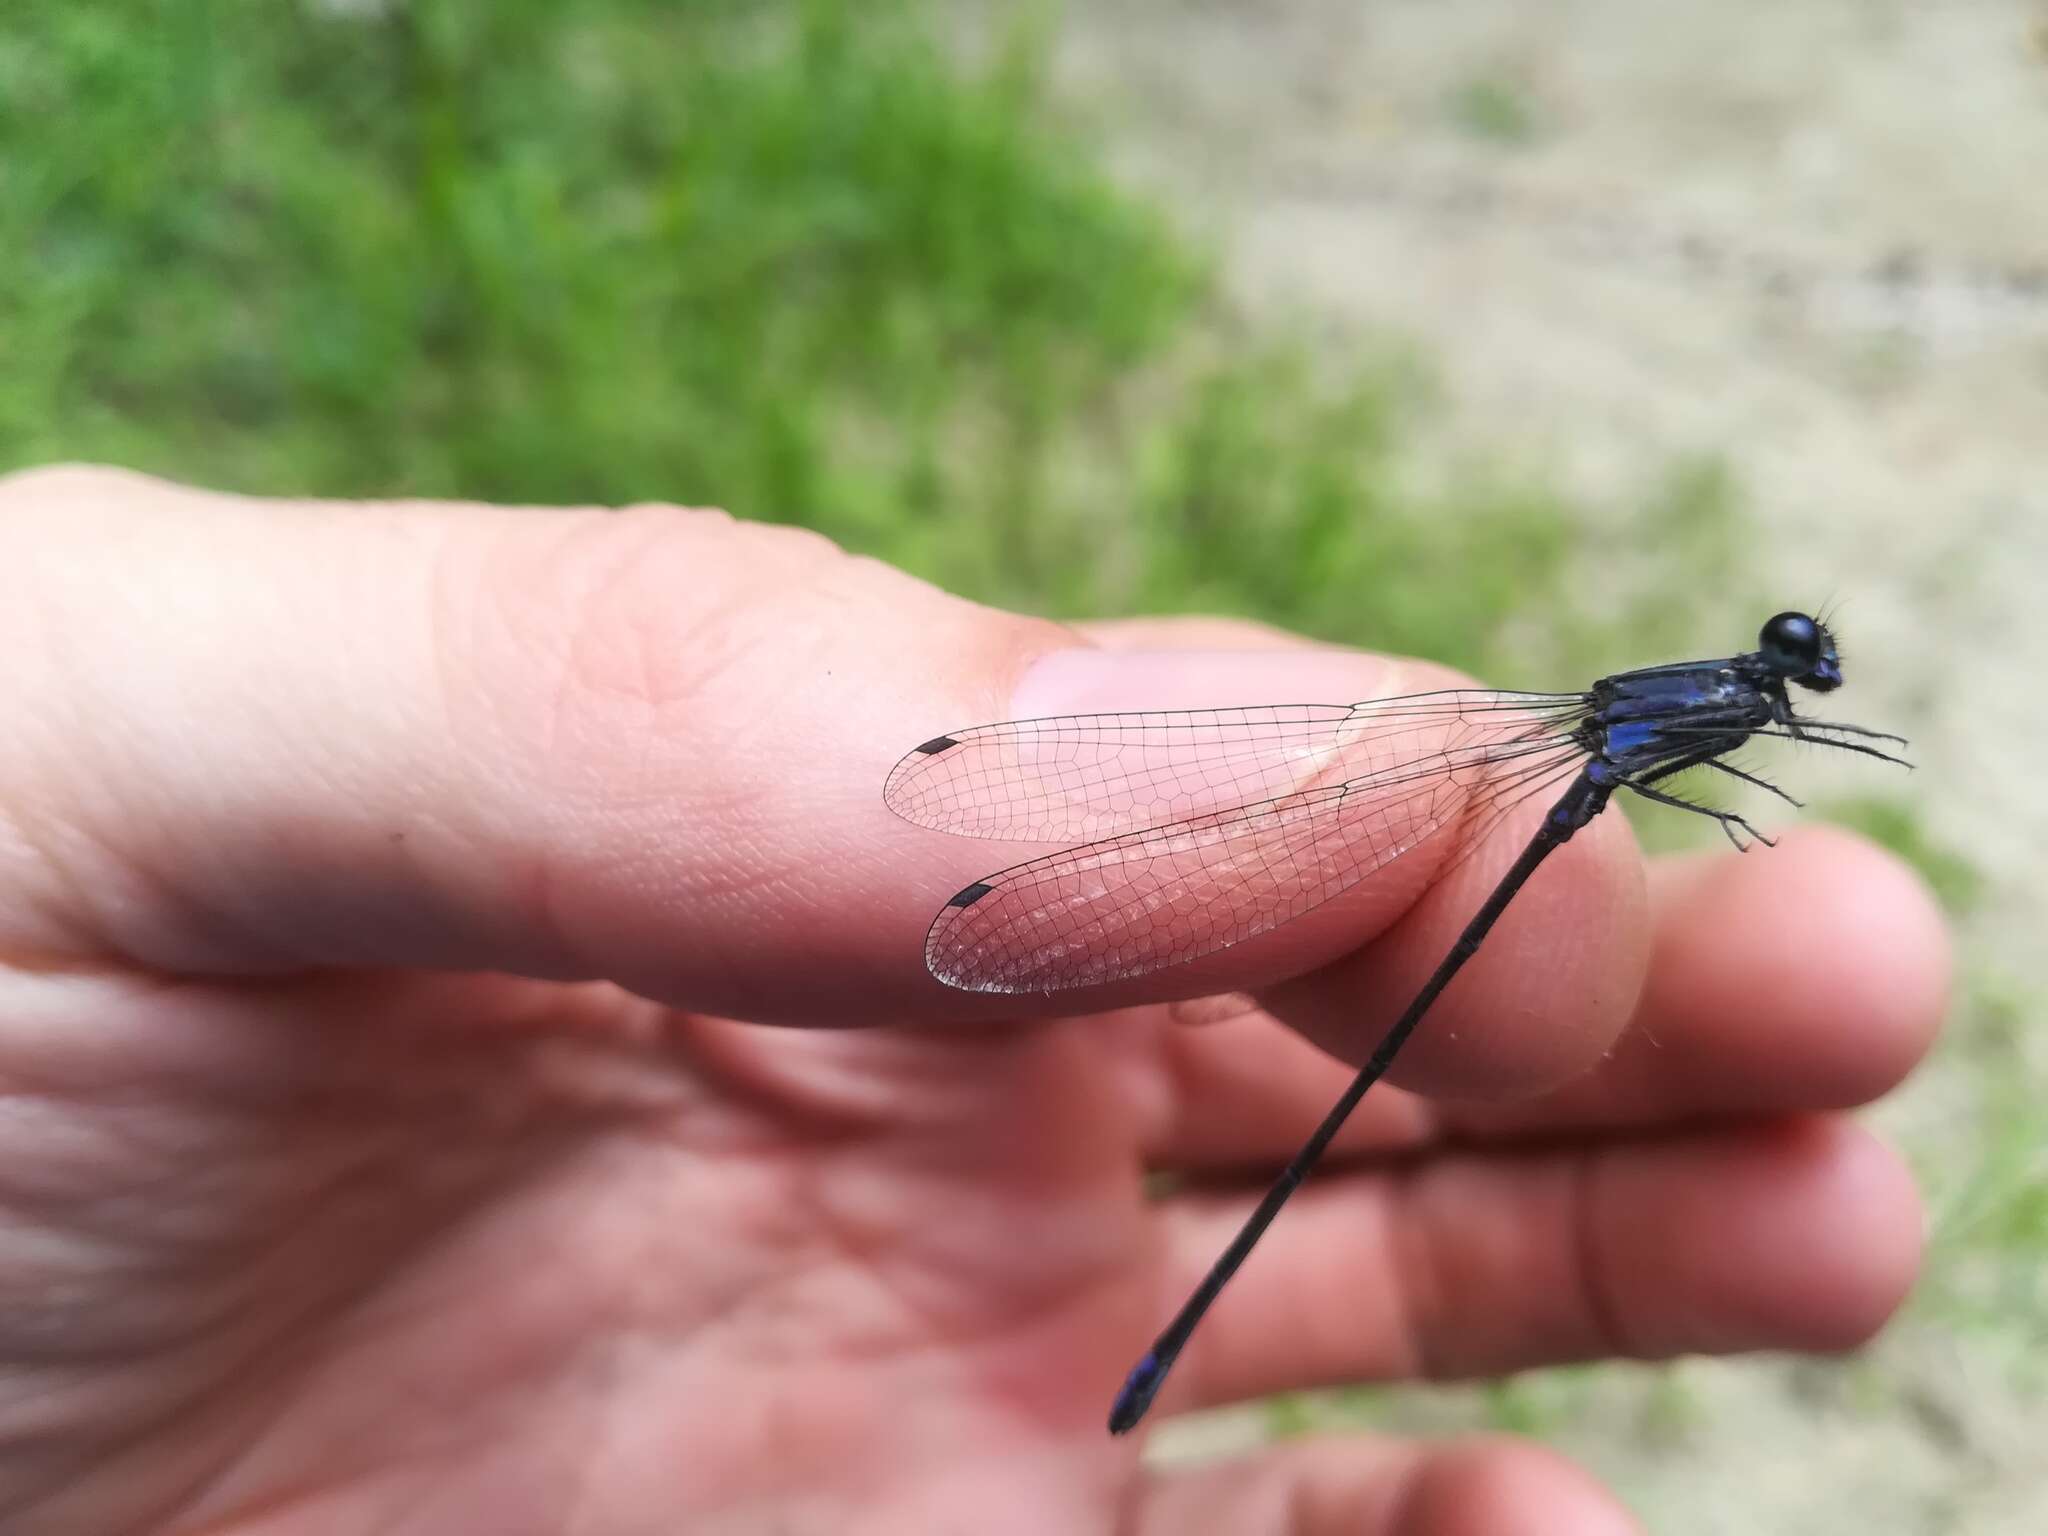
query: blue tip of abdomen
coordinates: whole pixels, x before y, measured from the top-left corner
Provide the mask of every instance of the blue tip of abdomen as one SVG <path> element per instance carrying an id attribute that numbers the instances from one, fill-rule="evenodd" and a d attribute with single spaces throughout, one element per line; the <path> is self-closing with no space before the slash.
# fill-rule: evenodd
<path id="1" fill-rule="evenodd" d="M 1111 1433 L 1120 1435 L 1134 1427 L 1146 1413 L 1161 1382 L 1164 1374 L 1154 1353 L 1148 1351 L 1131 1370 L 1111 1409 L 1108 1426 Z"/>

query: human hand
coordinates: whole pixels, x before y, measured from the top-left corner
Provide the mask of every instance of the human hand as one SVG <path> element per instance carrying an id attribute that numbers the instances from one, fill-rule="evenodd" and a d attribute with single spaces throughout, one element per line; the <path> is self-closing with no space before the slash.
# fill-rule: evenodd
<path id="1" fill-rule="evenodd" d="M 10 706 L 0 756 L 0 1521 L 15 1536 L 61 1533 L 891 1533 L 1593 1533 L 1634 1528 L 1582 1474 L 1512 1441 L 1307 1440 L 1199 1471 L 1147 1470 L 1102 1419 L 1123 1372 L 1350 1074 L 1307 1040 L 1357 1058 L 1450 943 L 1494 866 L 1480 856 L 1423 892 L 1398 862 L 1322 913 L 1179 972 L 1073 999 L 1096 1015 L 1019 1025 L 1027 1004 L 951 992 L 925 975 L 920 940 L 938 902 L 1003 859 L 893 819 L 878 791 L 902 749 L 949 726 L 1091 707 L 1363 698 L 1441 684 L 1435 668 L 1293 647 L 1245 626 L 1169 621 L 1076 633 L 969 605 L 799 532 L 666 509 L 603 513 L 244 502 L 112 472 L 59 470 L 0 481 L 0 645 Z M 1622 818 L 1603 816 L 1546 865 L 1401 1059 L 1402 1091 L 1376 1091 L 1195 1338 L 1160 1412 L 1341 1380 L 1477 1375 L 1589 1356 L 1852 1346 L 1883 1322 L 1914 1272 L 1920 1216 L 1898 1160 L 1840 1113 L 1890 1088 L 1928 1046 L 1945 995 L 1946 941 L 1922 888 L 1890 858 L 1845 834 L 1808 828 L 1774 851 L 1641 864 Z M 1265 1010 L 1194 1028 L 1157 998 L 1256 987 Z M 1148 1170 L 1195 1174 L 1198 1185 L 1147 1203 Z"/>

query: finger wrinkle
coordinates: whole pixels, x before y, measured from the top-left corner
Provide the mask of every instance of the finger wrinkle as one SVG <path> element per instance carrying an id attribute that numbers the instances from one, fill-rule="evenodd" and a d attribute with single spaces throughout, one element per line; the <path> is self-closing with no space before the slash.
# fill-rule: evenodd
<path id="1" fill-rule="evenodd" d="M 1419 1454 L 1408 1457 L 1392 1473 L 1384 1494 L 1385 1506 L 1384 1530 L 1388 1536 L 1401 1536 L 1412 1531 L 1417 1536 L 1427 1536 L 1417 1517 L 1423 1508 L 1430 1464 L 1427 1457 Z M 1300 1528 L 1304 1536 L 1316 1536 L 1317 1530 L 1330 1528 L 1326 1522 L 1321 1528 L 1304 1523 Z"/>
<path id="2" fill-rule="evenodd" d="M 1401 1342 L 1401 1358 L 1390 1363 L 1387 1373 L 1392 1378 L 1436 1379 L 1443 1366 L 1430 1342 L 1437 1330 L 1432 1323 L 1446 1316 L 1449 1288 L 1436 1261 L 1443 1249 L 1422 1218 L 1424 1204 L 1417 1177 L 1403 1172 L 1388 1180 L 1385 1218 L 1381 1226 L 1395 1251 L 1391 1267 L 1394 1319 L 1389 1333 Z"/>
<path id="3" fill-rule="evenodd" d="M 1623 1323 L 1623 1311 L 1614 1284 L 1612 1261 L 1608 1260 L 1603 1217 L 1604 1173 L 1611 1164 L 1611 1155 L 1601 1148 L 1588 1148 L 1572 1158 L 1568 1174 L 1570 1228 L 1574 1237 L 1580 1311 L 1590 1324 L 1593 1347 L 1583 1352 L 1643 1358 L 1646 1353 Z"/>

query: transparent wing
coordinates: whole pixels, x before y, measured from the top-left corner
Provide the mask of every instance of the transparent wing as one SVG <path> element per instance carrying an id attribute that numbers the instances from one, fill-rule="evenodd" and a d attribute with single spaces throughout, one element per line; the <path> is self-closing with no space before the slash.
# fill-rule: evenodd
<path id="1" fill-rule="evenodd" d="M 1571 775 L 1585 756 L 1547 720 L 1541 730 L 1511 730 L 1496 716 L 1477 728 L 1461 713 L 1436 720 L 1430 735 L 1404 741 L 1406 757 L 1357 776 L 1124 833 L 1021 864 L 962 889 L 942 910 L 927 935 L 926 960 L 935 977 L 977 992 L 1042 992 L 1129 978 L 1195 959 L 1290 921 L 1329 900 L 1384 865 L 1432 838 L 1447 838 L 1446 862 L 1460 860 L 1513 805 Z"/>
<path id="2" fill-rule="evenodd" d="M 1495 749 L 1554 739 L 1574 725 L 1588 707 L 1585 695 L 1453 690 L 1344 705 L 1289 705 L 1207 710 L 1086 714 L 988 725 L 935 737 L 906 755 L 889 774 L 883 798 L 894 811 L 917 824 L 963 835 L 1031 841 L 1072 841 L 1108 837 L 1391 772 L 1433 757 L 1438 770 L 1485 759 Z"/>

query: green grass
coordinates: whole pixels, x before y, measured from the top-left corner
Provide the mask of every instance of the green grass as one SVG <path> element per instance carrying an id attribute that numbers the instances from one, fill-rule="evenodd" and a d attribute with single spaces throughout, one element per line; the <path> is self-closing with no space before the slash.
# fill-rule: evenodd
<path id="1" fill-rule="evenodd" d="M 1471 137 L 1503 146 L 1518 147 L 1532 142 L 1539 134 L 1540 126 L 1537 111 L 1527 92 L 1514 82 L 1493 76 L 1474 76 L 1450 92 L 1445 105 L 1451 122 Z"/>
<path id="2" fill-rule="evenodd" d="M 1200 273 L 1148 208 L 1121 198 L 1055 140 L 1029 129 L 1036 84 L 1018 55 L 969 83 L 890 5 L 410 4 L 367 18 L 217 0 L 186 6 L 45 7 L 9 57 L 5 203 L 10 384 L 1 427 L 8 459 L 94 452 L 261 488 L 621 501 L 658 496 L 724 501 L 755 516 L 811 519 L 850 535 L 937 516 L 961 475 L 942 456 L 946 428 L 984 427 L 971 479 L 992 485 L 995 463 L 1156 347 L 1190 308 Z"/>
<path id="3" fill-rule="evenodd" d="M 2044 1138 L 2038 1053 L 2029 1049 L 2029 1035 L 2038 1025 L 2038 1001 L 1979 967 L 1966 981 L 1945 1048 L 1969 1068 L 1959 1079 L 1965 1091 L 1963 1128 L 1937 1145 L 1916 1146 L 1916 1165 L 1933 1214 L 1927 1277 L 1916 1300 L 1916 1311 L 1931 1323 L 1996 1341 L 2001 1355 L 2035 1396 L 2048 1390 L 2048 1136 Z"/>
<path id="4" fill-rule="evenodd" d="M 1527 685 L 1571 648 L 1615 658 L 1626 613 L 1574 618 L 1565 598 L 1578 515 L 1527 478 L 1469 474 L 1426 496 L 1411 492 L 1414 432 L 1431 407 L 1427 373 L 1383 348 L 1333 368 L 1284 335 L 1245 335 L 1218 295 L 1209 260 L 1154 206 L 1111 181 L 1087 137 L 1047 104 L 1036 31 L 1022 28 L 973 61 L 945 49 L 916 7 L 891 0 L 668 4 L 639 0 L 329 7 L 226 0 L 81 6 L 47 0 L 19 11 L 0 53 L 0 468 L 60 458 L 104 459 L 246 491 L 482 497 L 519 502 L 715 502 L 752 518 L 799 521 L 981 598 L 1053 614 L 1202 609 L 1255 616 L 1329 639 L 1417 651 Z M 1515 613 L 1565 613 L 1570 647 L 1501 643 Z M 1712 523 L 1681 505 L 1673 525 Z M 1665 536 L 1639 523 L 1639 549 Z"/>

